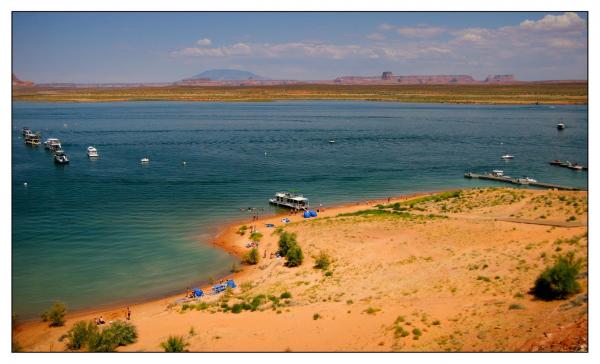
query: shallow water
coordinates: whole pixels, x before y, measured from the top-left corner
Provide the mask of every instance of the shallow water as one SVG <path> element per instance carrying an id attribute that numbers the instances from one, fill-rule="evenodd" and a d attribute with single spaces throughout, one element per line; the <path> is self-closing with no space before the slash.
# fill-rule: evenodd
<path id="1" fill-rule="evenodd" d="M 73 309 L 130 301 L 181 291 L 190 286 L 228 272 L 234 258 L 209 245 L 219 223 L 251 216 L 241 207 L 264 207 L 263 214 L 274 212 L 265 202 L 278 190 L 298 190 L 309 197 L 314 206 L 421 191 L 498 184 L 462 178 L 465 171 L 482 172 L 497 168 L 514 177 L 529 176 L 544 182 L 587 188 L 587 173 L 550 166 L 547 161 L 560 158 L 587 164 L 587 106 L 503 106 L 416 104 L 364 102 L 305 102 L 241 103 L 191 103 L 157 102 L 99 103 L 13 103 L 12 181 L 13 225 L 13 311 L 23 318 L 35 316 L 55 299 L 63 300 Z M 72 162 L 65 167 L 54 165 L 50 151 L 25 145 L 20 137 L 23 125 L 43 132 L 43 138 L 59 137 Z M 85 156 L 88 144 L 97 147 L 101 158 L 94 161 Z M 557 132 L 555 125 L 563 117 L 568 129 Z M 513 161 L 502 161 L 499 157 L 507 152 L 516 156 Z M 147 166 L 139 163 L 144 155 L 152 160 Z"/>

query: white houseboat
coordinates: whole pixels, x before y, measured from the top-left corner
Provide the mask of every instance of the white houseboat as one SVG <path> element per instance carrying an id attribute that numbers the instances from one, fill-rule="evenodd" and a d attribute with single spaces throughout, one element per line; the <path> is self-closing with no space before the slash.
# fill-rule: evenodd
<path id="1" fill-rule="evenodd" d="M 89 146 L 87 149 L 87 154 L 89 158 L 97 158 L 99 155 L 96 148 L 92 146 Z"/>
<path id="2" fill-rule="evenodd" d="M 274 198 L 269 199 L 270 204 L 291 209 L 304 210 L 309 208 L 309 200 L 303 196 L 295 194 L 288 192 L 277 192 Z"/>
<path id="3" fill-rule="evenodd" d="M 62 149 L 60 140 L 56 138 L 48 138 L 44 143 L 44 147 L 47 149 L 55 151 Z"/>

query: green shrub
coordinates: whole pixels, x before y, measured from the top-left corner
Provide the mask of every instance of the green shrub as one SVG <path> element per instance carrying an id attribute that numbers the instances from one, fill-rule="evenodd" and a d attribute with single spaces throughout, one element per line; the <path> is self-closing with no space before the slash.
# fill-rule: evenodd
<path id="1" fill-rule="evenodd" d="M 240 227 L 237 232 L 238 234 L 243 236 L 248 228 L 246 225 L 244 225 Z"/>
<path id="2" fill-rule="evenodd" d="M 91 322 L 79 325 L 72 335 L 67 334 L 67 337 L 75 339 L 75 334 L 80 335 L 76 337 L 80 342 L 80 348 L 85 347 L 88 352 L 114 352 L 117 347 L 127 345 L 135 342 L 138 336 L 136 327 L 131 324 L 120 320 L 112 323 L 101 331 L 97 327 L 95 323 Z"/>
<path id="3" fill-rule="evenodd" d="M 314 267 L 318 269 L 326 270 L 329 268 L 330 264 L 330 260 L 331 260 L 328 254 L 323 251 L 321 251 L 315 260 L 315 265 Z"/>
<path id="4" fill-rule="evenodd" d="M 418 337 L 419 336 L 423 335 L 422 334 L 421 330 L 417 328 L 414 328 L 412 331 L 413 334 Z"/>
<path id="5" fill-rule="evenodd" d="M 313 320 L 317 320 L 321 318 L 321 315 L 319 313 L 315 313 L 314 315 L 313 313 Z"/>
<path id="6" fill-rule="evenodd" d="M 259 262 L 260 256 L 259 252 L 257 248 L 253 248 L 243 256 L 243 263 L 250 265 L 255 265 Z"/>
<path id="7" fill-rule="evenodd" d="M 436 326 L 441 324 L 440 320 L 434 320 L 433 322 L 432 320 L 432 325 L 436 325 Z"/>
<path id="8" fill-rule="evenodd" d="M 55 301 L 53 305 L 42 314 L 41 316 L 44 322 L 49 322 L 49 326 L 54 327 L 59 326 L 63 326 L 65 321 L 64 317 L 67 311 L 67 307 L 65 303 L 59 301 Z"/>
<path id="9" fill-rule="evenodd" d="M 231 312 L 235 314 L 241 313 L 243 309 L 243 305 L 238 303 L 239 304 L 234 304 L 231 309 Z"/>
<path id="10" fill-rule="evenodd" d="M 333 272 L 332 271 L 328 271 L 323 274 L 327 277 L 331 277 L 333 274 Z"/>
<path id="11" fill-rule="evenodd" d="M 283 231 L 282 231 L 280 235 L 279 242 L 278 241 L 279 247 L 279 254 L 284 257 L 287 256 L 288 250 L 293 246 L 297 245 L 297 237 L 296 233 L 291 233 Z"/>
<path id="12" fill-rule="evenodd" d="M 509 310 L 520 310 L 525 309 L 525 307 L 517 303 L 513 303 L 509 305 Z"/>
<path id="13" fill-rule="evenodd" d="M 541 299 L 546 300 L 564 299 L 579 292 L 581 288 L 576 279 L 581 267 L 582 262 L 580 258 L 575 261 L 573 253 L 566 256 L 559 256 L 554 265 L 545 269 L 536 280 L 532 291 L 535 296 Z"/>
<path id="14" fill-rule="evenodd" d="M 250 235 L 250 239 L 254 242 L 258 243 L 262 239 L 263 235 L 262 233 L 258 232 L 254 232 Z"/>
<path id="15" fill-rule="evenodd" d="M 87 346 L 89 340 L 91 336 L 98 334 L 99 330 L 97 325 L 92 321 L 77 321 L 74 325 L 65 335 L 66 336 L 62 337 L 67 339 L 66 345 L 68 349 L 73 350 L 79 350 Z"/>
<path id="16" fill-rule="evenodd" d="M 292 297 L 291 293 L 287 291 L 285 292 L 283 292 L 280 296 L 281 299 L 288 299 Z"/>
<path id="17" fill-rule="evenodd" d="M 165 352 L 184 352 L 188 351 L 185 348 L 189 345 L 182 336 L 169 336 L 167 340 L 159 345 L 164 349 Z"/>
<path id="18" fill-rule="evenodd" d="M 287 252 L 286 258 L 287 260 L 286 265 L 289 267 L 293 267 L 300 266 L 302 263 L 304 258 L 303 253 L 300 247 L 296 244 L 290 247 Z"/>
<path id="19" fill-rule="evenodd" d="M 252 311 L 256 311 L 266 300 L 266 296 L 264 295 L 256 295 L 252 300 L 250 304 L 250 310 Z"/>

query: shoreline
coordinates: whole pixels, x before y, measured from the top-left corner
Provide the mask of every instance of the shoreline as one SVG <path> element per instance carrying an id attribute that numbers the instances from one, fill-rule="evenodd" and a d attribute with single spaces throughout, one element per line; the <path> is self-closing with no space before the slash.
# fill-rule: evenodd
<path id="1" fill-rule="evenodd" d="M 238 219 L 218 225 L 210 243 L 198 241 L 199 244 L 210 245 L 215 248 L 219 249 L 236 258 L 238 266 L 242 271 L 215 277 L 215 282 L 230 279 L 240 279 L 255 271 L 259 267 L 241 264 L 241 260 L 247 248 L 231 242 L 233 238 L 241 238 L 234 228 L 241 225 L 264 224 L 280 221 L 283 217 L 298 219 L 292 223 L 305 220 L 300 213 L 294 215 L 288 211 L 279 213 L 265 215 L 254 221 L 242 219 Z M 186 292 L 179 294 L 163 294 L 152 297 L 129 300 L 123 303 L 111 303 L 101 304 L 94 307 L 78 309 L 70 311 L 66 314 L 66 320 L 75 320 L 88 318 L 94 315 L 112 313 L 125 310 L 128 306 L 132 308 L 143 306 L 172 303 L 183 297 Z M 319 213 L 319 217 L 327 217 L 332 214 L 337 215 L 339 211 L 354 207 L 367 206 L 382 203 L 388 203 L 388 198 L 380 199 L 359 200 L 332 205 L 322 210 L 328 214 Z M 389 203 L 393 203 L 407 199 L 440 193 L 461 190 L 461 188 L 449 188 L 391 196 Z M 43 324 L 42 320 L 38 317 L 18 320 L 14 330 L 24 329 L 24 327 Z M 204 283 L 196 286 L 205 292 L 209 292 L 213 284 Z"/>

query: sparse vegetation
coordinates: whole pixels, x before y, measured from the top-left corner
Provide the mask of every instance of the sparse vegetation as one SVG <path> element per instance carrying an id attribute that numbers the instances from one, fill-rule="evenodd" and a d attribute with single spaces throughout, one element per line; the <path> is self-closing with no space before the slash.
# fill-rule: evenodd
<path id="1" fill-rule="evenodd" d="M 317 320 L 321 318 L 321 315 L 319 313 L 315 313 L 314 315 L 313 313 L 313 320 Z"/>
<path id="2" fill-rule="evenodd" d="M 330 256 L 325 252 L 321 251 L 317 257 L 315 259 L 315 268 L 319 269 L 326 270 L 329 268 L 331 260 Z"/>
<path id="3" fill-rule="evenodd" d="M 61 339 L 67 339 L 66 347 L 72 350 L 78 350 L 85 349 L 89 352 L 111 352 L 115 351 L 117 347 L 127 345 L 135 342 L 138 336 L 136 328 L 131 324 L 120 320 L 112 323 L 107 327 L 101 330 L 93 321 L 78 321 Z"/>
<path id="4" fill-rule="evenodd" d="M 263 235 L 262 233 L 256 231 L 250 234 L 250 238 L 253 242 L 258 243 L 262 239 Z"/>
<path id="5" fill-rule="evenodd" d="M 160 345 L 164 350 L 166 352 L 187 352 L 186 347 L 189 346 L 189 342 L 188 344 L 185 339 L 181 336 L 169 336 L 167 340 L 166 341 L 161 343 Z"/>
<path id="6" fill-rule="evenodd" d="M 245 264 L 251 265 L 255 265 L 259 262 L 260 258 L 260 254 L 257 248 L 253 248 L 245 254 L 244 255 L 242 261 Z"/>
<path id="7" fill-rule="evenodd" d="M 67 307 L 65 303 L 59 301 L 55 301 L 53 305 L 43 313 L 42 313 L 41 317 L 44 322 L 48 322 L 50 327 L 64 326 L 65 320 L 64 318 L 67 311 Z"/>
<path id="8" fill-rule="evenodd" d="M 245 225 L 244 225 L 240 227 L 237 232 L 238 234 L 243 236 L 247 230 L 249 228 Z"/>

